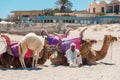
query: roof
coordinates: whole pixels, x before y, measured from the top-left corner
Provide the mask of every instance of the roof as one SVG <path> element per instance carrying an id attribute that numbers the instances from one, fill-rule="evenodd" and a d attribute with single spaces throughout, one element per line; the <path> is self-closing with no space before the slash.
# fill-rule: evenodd
<path id="1" fill-rule="evenodd" d="M 20 12 L 41 12 L 45 10 L 21 10 L 19 11 L 11 11 L 11 13 Z"/>
<path id="2" fill-rule="evenodd" d="M 110 5 L 115 4 L 120 4 L 120 0 L 112 0 L 110 3 Z"/>
<path id="3" fill-rule="evenodd" d="M 99 4 L 103 2 L 107 4 L 108 4 L 112 1 L 93 1 L 95 2 L 91 2 L 90 4 L 94 4 L 95 3 L 99 5 Z M 120 0 L 119 0 L 119 1 L 120 1 Z"/>

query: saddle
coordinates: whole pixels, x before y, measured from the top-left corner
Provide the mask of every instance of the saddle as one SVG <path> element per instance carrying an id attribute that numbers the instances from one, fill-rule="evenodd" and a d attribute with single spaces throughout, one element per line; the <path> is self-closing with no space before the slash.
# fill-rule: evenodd
<path id="1" fill-rule="evenodd" d="M 64 53 L 64 55 L 69 48 L 70 50 L 70 45 L 71 43 L 75 43 L 76 45 L 76 49 L 80 50 L 80 46 L 82 39 L 79 37 L 75 38 L 66 38 L 62 39 L 62 42 L 60 46 L 61 48 L 62 53 Z"/>
<path id="2" fill-rule="evenodd" d="M 56 46 L 59 42 L 60 41 L 59 37 L 53 34 L 50 34 L 48 37 L 48 41 L 49 45 L 53 45 Z M 63 39 L 67 37 L 64 35 L 59 36 Z"/>
<path id="3" fill-rule="evenodd" d="M 19 50 L 18 52 L 19 43 L 13 42 L 10 44 L 11 52 L 12 50 L 12 55 L 15 57 L 19 57 Z M 28 50 L 25 55 L 25 58 L 30 58 L 32 54 L 32 50 L 28 49 Z"/>
<path id="4" fill-rule="evenodd" d="M 9 44 L 10 46 L 11 41 L 10 38 L 6 35 L 1 35 L 1 38 L 2 36 L 5 40 L 8 46 Z"/>
<path id="5" fill-rule="evenodd" d="M 62 42 L 60 46 L 61 50 L 61 51 L 64 55 L 69 48 L 70 48 L 70 44 L 73 43 L 77 44 L 76 45 L 76 48 L 80 50 L 80 45 L 82 41 L 83 40 L 79 37 L 73 38 L 68 38 L 65 36 L 60 36 L 62 40 Z M 48 41 L 49 45 L 55 45 L 56 46 L 59 42 L 60 41 L 58 36 L 54 35 L 55 34 L 50 34 L 48 37 Z"/>

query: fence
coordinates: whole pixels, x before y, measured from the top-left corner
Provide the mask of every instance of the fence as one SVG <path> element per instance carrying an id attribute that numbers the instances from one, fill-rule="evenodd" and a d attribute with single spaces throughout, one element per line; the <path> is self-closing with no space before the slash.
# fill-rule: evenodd
<path id="1" fill-rule="evenodd" d="M 28 24 L 35 23 L 61 23 L 59 22 L 68 23 L 73 23 L 88 24 L 105 24 L 116 23 L 120 23 L 120 17 L 116 16 L 104 16 L 90 17 L 79 17 L 65 16 L 36 16 L 32 17 L 31 18 L 29 17 L 24 17 L 20 18 L 20 22 L 23 23 L 30 23 Z"/>

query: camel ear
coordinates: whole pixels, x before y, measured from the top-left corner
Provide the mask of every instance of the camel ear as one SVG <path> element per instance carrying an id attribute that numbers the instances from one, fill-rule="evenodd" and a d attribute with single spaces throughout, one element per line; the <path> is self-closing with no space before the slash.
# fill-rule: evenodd
<path id="1" fill-rule="evenodd" d="M 45 44 L 44 47 L 45 48 L 49 47 L 49 45 L 47 44 Z"/>
<path id="2" fill-rule="evenodd" d="M 112 40 L 113 41 L 117 41 L 117 37 L 113 37 Z"/>
<path id="3" fill-rule="evenodd" d="M 93 44 L 98 42 L 95 40 L 91 40 L 92 45 Z"/>
<path id="4" fill-rule="evenodd" d="M 104 35 L 104 37 L 107 37 L 109 35 Z"/>

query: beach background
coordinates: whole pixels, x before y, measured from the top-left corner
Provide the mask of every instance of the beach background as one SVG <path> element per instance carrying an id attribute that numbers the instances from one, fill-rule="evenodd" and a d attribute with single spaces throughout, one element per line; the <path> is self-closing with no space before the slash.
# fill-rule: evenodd
<path id="1" fill-rule="evenodd" d="M 39 68 L 29 68 L 25 70 L 18 68 L 20 69 L 0 69 L 0 80 L 119 80 L 120 76 L 120 39 L 119 41 L 120 35 L 120 24 L 106 24 L 102 25 L 94 25 L 84 26 L 88 28 L 85 32 L 84 35 L 84 39 L 94 39 L 98 41 L 97 43 L 93 45 L 93 48 L 96 50 L 100 50 L 103 44 L 104 35 L 112 35 L 117 37 L 118 39 L 118 41 L 116 42 L 114 42 L 114 44 L 110 46 L 107 56 L 102 60 L 97 62 L 99 64 L 90 66 L 86 65 L 80 68 L 71 68 L 68 66 L 64 66 L 58 65 L 60 66 L 52 65 L 51 64 L 50 60 L 46 60 L 48 61 L 43 65 L 39 66 Z M 12 41 L 20 41 L 23 36 L 12 34 L 5 34 L 9 36 Z M 69 37 L 74 35 L 79 36 L 79 32 L 81 31 L 83 27 L 77 27 L 75 30 L 71 31 Z M 0 46 L 1 49 L 3 47 L 1 46 Z"/>

